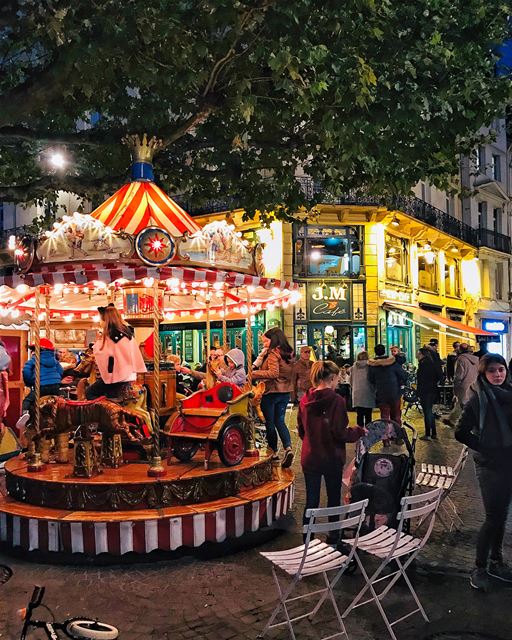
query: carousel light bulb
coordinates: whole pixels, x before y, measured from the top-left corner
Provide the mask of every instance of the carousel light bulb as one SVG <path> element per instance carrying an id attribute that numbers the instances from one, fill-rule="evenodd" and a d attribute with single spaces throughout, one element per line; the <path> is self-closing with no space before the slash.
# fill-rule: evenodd
<path id="1" fill-rule="evenodd" d="M 67 294 L 71 291 L 70 290 L 68 287 L 64 287 L 63 289 L 63 293 L 66 294 Z"/>
<path id="2" fill-rule="evenodd" d="M 74 318 L 73 314 L 69 314 L 64 316 L 64 320 L 66 323 L 70 323 L 73 319 Z"/>
<path id="3" fill-rule="evenodd" d="M 62 219 L 64 222 L 68 222 L 70 219 L 70 217 L 66 215 L 65 214 L 62 218 Z"/>
<path id="4" fill-rule="evenodd" d="M 150 277 L 146 278 L 144 278 L 143 283 L 146 288 L 149 288 L 153 286 L 154 282 L 154 278 Z"/>
<path id="5" fill-rule="evenodd" d="M 16 245 L 16 236 L 14 235 L 10 235 L 8 241 L 8 249 L 12 251 L 13 250 L 15 249 Z"/>
<path id="6" fill-rule="evenodd" d="M 28 290 L 29 289 L 28 285 L 24 284 L 20 284 L 16 286 L 16 291 L 21 294 L 25 294 Z"/>
<path id="7" fill-rule="evenodd" d="M 243 305 L 240 309 L 240 311 L 243 315 L 247 315 L 248 311 L 248 309 L 247 305 Z"/>
<path id="8" fill-rule="evenodd" d="M 253 285 L 248 285 L 247 287 L 247 291 L 250 293 L 254 293 L 256 291 L 256 287 Z"/>
<path id="9" fill-rule="evenodd" d="M 219 312 L 219 316 L 222 318 L 224 318 L 226 314 L 225 314 L 224 310 L 220 310 Z"/>
<path id="10" fill-rule="evenodd" d="M 39 321 L 41 321 L 45 319 L 45 313 L 40 313 L 38 317 Z"/>
<path id="11" fill-rule="evenodd" d="M 56 222 L 53 223 L 53 228 L 56 229 L 58 229 L 60 227 L 60 223 Z"/>
<path id="12" fill-rule="evenodd" d="M 73 293 L 78 294 L 79 292 L 79 287 L 74 287 L 73 289 Z"/>
<path id="13" fill-rule="evenodd" d="M 101 319 L 99 315 L 94 315 L 92 318 L 93 322 L 99 323 Z"/>
<path id="14" fill-rule="evenodd" d="M 54 287 L 54 291 L 55 293 L 59 293 L 63 290 L 64 286 L 64 285 L 60 283 L 56 283 Z"/>
<path id="15" fill-rule="evenodd" d="M 288 308 L 289 304 L 289 301 L 286 299 L 282 301 L 282 308 L 284 309 Z"/>
<path id="16" fill-rule="evenodd" d="M 200 282 L 199 285 L 201 288 L 207 288 L 208 286 L 208 282 L 204 281 L 202 282 Z"/>
<path id="17" fill-rule="evenodd" d="M 84 287 L 83 290 L 84 293 L 89 293 L 89 287 Z"/>
<path id="18" fill-rule="evenodd" d="M 277 287 L 273 287 L 272 290 L 272 294 L 274 295 L 278 295 L 280 293 L 280 289 Z"/>
<path id="19" fill-rule="evenodd" d="M 16 248 L 14 252 L 14 255 L 19 258 L 20 258 L 24 256 L 24 252 L 23 249 L 19 248 Z"/>
<path id="20" fill-rule="evenodd" d="M 203 312 L 204 311 L 200 310 L 195 313 L 194 312 L 194 317 L 198 319 L 199 319 L 203 316 Z"/>
<path id="21" fill-rule="evenodd" d="M 20 315 L 20 311 L 17 309 L 15 309 L 11 311 L 11 316 L 14 318 L 18 318 Z"/>

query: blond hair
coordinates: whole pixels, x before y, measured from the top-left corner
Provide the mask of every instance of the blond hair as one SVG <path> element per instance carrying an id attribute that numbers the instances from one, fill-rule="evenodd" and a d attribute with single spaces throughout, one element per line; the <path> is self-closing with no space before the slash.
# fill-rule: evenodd
<path id="1" fill-rule="evenodd" d="M 314 387 L 318 386 L 320 383 L 333 377 L 339 374 L 340 370 L 338 366 L 332 361 L 327 360 L 325 361 L 318 361 L 313 363 L 310 376 L 311 382 Z"/>
<path id="2" fill-rule="evenodd" d="M 357 356 L 357 361 L 365 361 L 369 359 L 369 356 L 367 351 L 361 351 Z"/>

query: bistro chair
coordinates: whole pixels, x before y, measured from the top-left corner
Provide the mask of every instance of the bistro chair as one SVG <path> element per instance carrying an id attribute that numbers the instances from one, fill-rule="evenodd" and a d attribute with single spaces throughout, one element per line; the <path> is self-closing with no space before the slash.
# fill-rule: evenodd
<path id="1" fill-rule="evenodd" d="M 445 529 L 450 533 L 453 529 L 459 530 L 464 524 L 453 501 L 450 496 L 451 492 L 457 481 L 466 463 L 469 452 L 467 446 L 463 446 L 454 467 L 443 465 L 427 463 L 421 463 L 421 471 L 417 474 L 416 481 L 416 486 L 425 489 L 437 488 L 441 490 L 441 495 L 437 517 Z"/>
<path id="2" fill-rule="evenodd" d="M 259 637 L 263 637 L 268 630 L 287 624 L 292 640 L 296 640 L 293 623 L 307 617 L 311 620 L 316 614 L 325 600 L 329 598 L 333 607 L 340 631 L 323 638 L 322 640 L 348 635 L 335 599 L 332 589 L 350 564 L 355 553 L 361 525 L 364 520 L 368 499 L 355 503 L 338 507 L 309 509 L 305 512 L 309 522 L 302 530 L 306 536 L 305 544 L 287 550 L 275 552 L 261 552 L 261 555 L 271 562 L 274 580 L 276 585 L 279 601 Z M 312 536 L 321 533 L 341 536 L 341 531 L 346 528 L 354 530 L 353 544 L 348 555 L 336 549 L 337 548 Z M 291 596 L 301 580 L 317 575 L 322 575 L 325 586 L 294 597 Z M 289 607 L 289 603 L 317 595 L 322 595 L 314 607 L 305 613 L 292 617 Z M 290 577 L 287 587 L 279 581 L 277 569 Z M 285 619 L 280 622 L 274 622 L 282 610 Z M 336 571 L 334 578 L 330 581 L 326 573 Z"/>
<path id="3" fill-rule="evenodd" d="M 372 602 L 376 604 L 392 639 L 397 640 L 392 626 L 419 612 L 427 622 L 427 615 L 406 573 L 407 569 L 426 544 L 433 528 L 435 517 L 442 491 L 438 488 L 420 495 L 404 497 L 401 501 L 401 510 L 397 517 L 397 529 L 382 526 L 356 540 L 343 540 L 348 544 L 354 545 L 355 551 L 354 557 L 365 580 L 365 585 L 342 615 L 345 619 L 353 609 Z M 390 622 L 381 602 L 401 578 L 403 578 L 416 604 L 416 608 L 395 620 Z M 414 537 L 405 533 L 408 524 L 412 518 L 419 518 L 424 522 L 429 521 L 423 537 Z M 370 577 L 359 555 L 360 550 L 382 561 Z M 389 580 L 387 586 L 378 594 L 375 588 L 376 583 Z M 382 575 L 387 566 L 395 563 L 396 570 Z M 362 597 L 369 591 L 372 596 L 361 602 Z"/>

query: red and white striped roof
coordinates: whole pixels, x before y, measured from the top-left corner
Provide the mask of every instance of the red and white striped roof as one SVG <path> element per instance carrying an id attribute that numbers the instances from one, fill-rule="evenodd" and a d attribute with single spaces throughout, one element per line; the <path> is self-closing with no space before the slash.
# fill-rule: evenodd
<path id="1" fill-rule="evenodd" d="M 90 214 L 99 221 L 116 231 L 123 230 L 130 234 L 135 235 L 145 228 L 154 225 L 166 230 L 174 237 L 182 236 L 186 232 L 193 234 L 201 229 L 188 214 L 156 185 L 151 182 L 132 182 L 125 185 Z"/>

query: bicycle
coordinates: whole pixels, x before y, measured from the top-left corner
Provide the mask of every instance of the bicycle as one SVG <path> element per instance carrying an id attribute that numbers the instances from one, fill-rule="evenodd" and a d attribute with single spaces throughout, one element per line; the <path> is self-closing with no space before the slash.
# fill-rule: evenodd
<path id="1" fill-rule="evenodd" d="M 45 608 L 54 617 L 52 612 L 46 605 L 42 604 L 45 591 L 45 587 L 41 586 L 35 586 L 30 600 L 26 608 L 19 611 L 24 622 L 20 640 L 26 640 L 29 629 L 43 629 L 46 635 L 49 640 L 59 640 L 59 631 L 64 633 L 66 637 L 76 640 L 115 640 L 119 635 L 118 630 L 112 626 L 94 619 L 83 618 L 71 618 L 60 623 L 54 620 L 50 621 L 37 620 L 32 617 L 34 610 L 41 606 Z"/>

